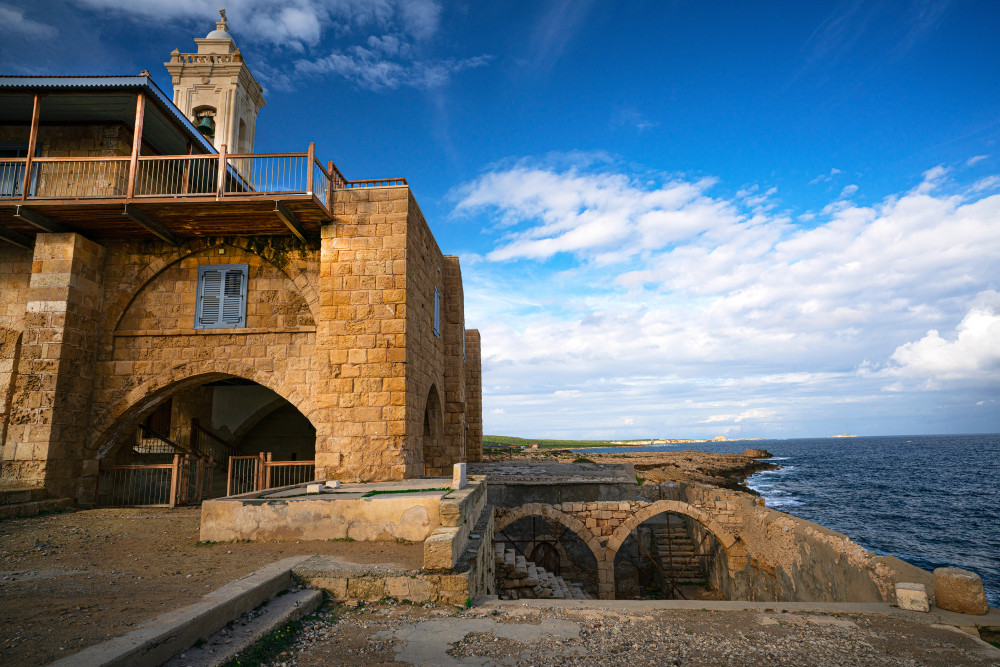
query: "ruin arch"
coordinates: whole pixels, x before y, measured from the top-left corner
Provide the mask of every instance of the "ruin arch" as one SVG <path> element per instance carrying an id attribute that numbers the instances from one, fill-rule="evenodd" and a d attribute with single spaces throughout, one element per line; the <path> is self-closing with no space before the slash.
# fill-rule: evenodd
<path id="1" fill-rule="evenodd" d="M 711 515 L 688 503 L 672 500 L 660 500 L 639 508 L 621 523 L 608 540 L 607 544 L 606 563 L 613 563 L 619 549 L 631 532 L 646 520 L 663 513 L 674 513 L 687 516 L 701 523 L 716 539 L 723 547 L 727 555 L 730 572 L 742 570 L 748 561 L 745 548 L 740 540 L 716 522 Z"/>
<path id="2" fill-rule="evenodd" d="M 315 419 L 319 412 L 309 397 L 304 396 L 293 388 L 279 381 L 274 373 L 261 371 L 251 366 L 236 361 L 219 359 L 208 359 L 180 364 L 149 379 L 130 391 L 122 398 L 113 404 L 97 422 L 92 430 L 96 435 L 88 445 L 88 458 L 98 459 L 107 455 L 119 436 L 130 428 L 141 414 L 176 392 L 225 378 L 237 377 L 252 381 L 271 390 L 292 404 L 317 430 L 317 442 L 326 434 L 326 424 Z"/>
<path id="3" fill-rule="evenodd" d="M 241 237 L 235 238 L 201 238 L 191 241 L 180 247 L 172 249 L 169 254 L 153 259 L 141 273 L 137 276 L 128 289 L 123 289 L 108 305 L 106 321 L 114 322 L 109 331 L 116 331 L 130 306 L 142 291 L 160 274 L 178 262 L 211 249 L 227 246 L 261 257 L 283 274 L 293 283 L 308 306 L 314 321 L 319 321 L 319 298 L 314 286 L 292 262 L 278 264 L 270 257 L 256 249 L 253 239 Z"/>
<path id="4" fill-rule="evenodd" d="M 521 519 L 533 516 L 539 516 L 553 522 L 558 523 L 577 534 L 594 556 L 600 570 L 607 557 L 607 553 L 596 535 L 578 518 L 546 504 L 531 503 L 514 508 L 495 508 L 495 531 L 499 532 L 508 526 Z"/>

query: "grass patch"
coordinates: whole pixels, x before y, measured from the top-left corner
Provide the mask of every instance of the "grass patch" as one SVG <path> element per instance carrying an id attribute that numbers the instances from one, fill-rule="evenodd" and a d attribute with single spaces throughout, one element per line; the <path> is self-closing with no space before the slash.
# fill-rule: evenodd
<path id="1" fill-rule="evenodd" d="M 373 490 L 366 493 L 361 497 L 364 498 L 380 495 L 399 494 L 432 491 L 451 491 L 451 487 L 442 487 L 440 488 L 416 489 L 405 489 L 383 490 Z"/>
<path id="2" fill-rule="evenodd" d="M 594 461 L 588 458 L 583 456 L 580 456 L 575 459 L 574 459 L 573 463 L 594 463 Z"/>
<path id="3" fill-rule="evenodd" d="M 643 478 L 638 474 L 636 474 L 635 477 L 637 485 L 642 486 L 644 482 Z"/>
<path id="4" fill-rule="evenodd" d="M 223 667 L 240 667 L 274 662 L 279 654 L 293 645 L 296 635 L 302 626 L 302 620 L 298 620 L 286 624 L 268 634 L 252 647 L 225 663 Z"/>
<path id="5" fill-rule="evenodd" d="M 608 441 L 596 440 L 564 440 L 542 439 L 529 439 L 510 436 L 483 435 L 483 446 L 511 446 L 527 448 L 534 444 L 538 444 L 539 449 L 556 449 L 598 447 L 607 447 L 616 446 Z"/>

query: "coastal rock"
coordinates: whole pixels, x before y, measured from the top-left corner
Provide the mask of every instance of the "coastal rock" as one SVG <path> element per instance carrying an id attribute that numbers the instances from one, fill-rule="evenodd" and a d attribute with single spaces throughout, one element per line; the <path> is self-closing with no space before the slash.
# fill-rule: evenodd
<path id="1" fill-rule="evenodd" d="M 926 588 L 923 584 L 916 583 L 898 582 L 895 586 L 896 599 L 898 607 L 903 610 L 907 610 L 925 612 L 930 612 L 929 603 Z"/>
<path id="2" fill-rule="evenodd" d="M 751 458 L 769 458 L 773 455 L 766 450 L 762 449 L 748 448 L 743 452 L 743 456 Z"/>
<path id="3" fill-rule="evenodd" d="M 982 582 L 978 574 L 966 570 L 945 567 L 933 570 L 934 581 L 935 605 L 941 609 L 967 614 L 978 615 L 984 615 L 988 613 L 989 609 Z"/>

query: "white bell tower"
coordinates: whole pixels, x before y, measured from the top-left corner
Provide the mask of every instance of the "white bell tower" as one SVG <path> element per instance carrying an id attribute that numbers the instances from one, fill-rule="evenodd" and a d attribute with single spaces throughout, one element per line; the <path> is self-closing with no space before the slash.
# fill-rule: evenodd
<path id="1" fill-rule="evenodd" d="M 253 152 L 257 114 L 265 104 L 261 86 L 252 75 L 228 30 L 226 11 L 222 9 L 215 29 L 204 38 L 194 40 L 198 47 L 197 53 L 181 53 L 176 48 L 171 54 L 171 59 L 165 65 L 172 78 L 174 93 L 174 103 L 218 149 L 225 143 L 229 154 Z"/>

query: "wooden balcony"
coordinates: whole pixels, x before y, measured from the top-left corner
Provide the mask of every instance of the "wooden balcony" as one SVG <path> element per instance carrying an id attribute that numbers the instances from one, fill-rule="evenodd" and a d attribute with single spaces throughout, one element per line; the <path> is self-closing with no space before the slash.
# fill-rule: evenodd
<path id="1" fill-rule="evenodd" d="M 406 185 L 405 179 L 347 181 L 331 161 L 324 167 L 315 157 L 313 144 L 303 153 L 236 154 L 209 154 L 102 157 L 33 157 L 0 159 L 0 240 L 30 248 L 35 232 L 76 232 L 95 240 L 111 238 L 157 238 L 176 245 L 180 238 L 194 236 L 266 235 L 293 235 L 304 242 L 318 237 L 321 225 L 332 220 L 333 192 L 338 189 Z"/>

